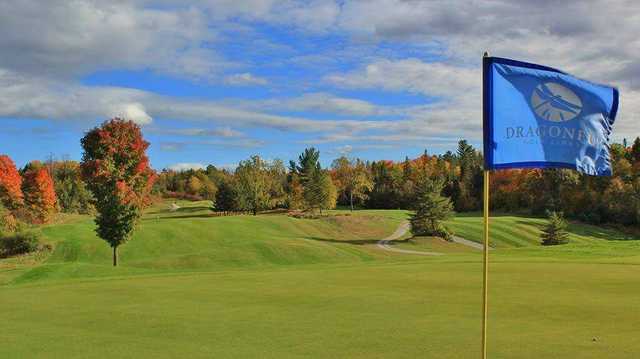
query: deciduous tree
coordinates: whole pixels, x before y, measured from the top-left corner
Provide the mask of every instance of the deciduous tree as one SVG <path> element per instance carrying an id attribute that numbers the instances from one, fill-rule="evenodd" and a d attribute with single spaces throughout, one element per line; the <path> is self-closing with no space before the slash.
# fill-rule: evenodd
<path id="1" fill-rule="evenodd" d="M 53 181 L 46 167 L 37 161 L 33 161 L 24 168 L 22 188 L 24 194 L 25 204 L 28 216 L 33 223 L 47 223 L 56 211 L 57 199 Z"/>
<path id="2" fill-rule="evenodd" d="M 367 197 L 367 192 L 373 188 L 373 183 L 370 175 L 365 163 L 358 159 L 353 161 L 350 160 L 343 156 L 333 161 L 332 166 L 333 172 L 338 188 L 348 200 L 352 212 L 354 209 L 354 200 L 365 200 Z"/>
<path id="3" fill-rule="evenodd" d="M 313 210 L 318 209 L 322 215 L 322 209 L 331 209 L 335 207 L 337 196 L 337 192 L 335 187 L 328 172 L 321 169 L 318 169 L 311 174 L 304 187 L 304 196 L 307 207 Z"/>
<path id="4" fill-rule="evenodd" d="M 13 161 L 7 155 L 0 155 L 0 201 L 6 208 L 14 210 L 21 206 L 24 200 L 23 193 L 21 188 L 22 184 L 22 179 Z"/>
<path id="5" fill-rule="evenodd" d="M 260 211 L 270 208 L 272 199 L 270 193 L 271 185 L 268 171 L 268 167 L 265 161 L 258 156 L 252 156 L 249 160 L 241 161 L 235 172 L 237 180 L 238 188 L 237 197 L 240 208 L 250 211 L 255 215 Z"/>
<path id="6" fill-rule="evenodd" d="M 152 188 L 155 173 L 150 167 L 146 153 L 149 143 L 144 140 L 139 126 L 132 122 L 116 118 L 105 122 L 100 126 L 89 131 L 81 141 L 82 147 L 84 151 L 81 165 L 83 176 L 94 196 L 97 213 L 95 220 L 97 227 L 96 231 L 99 237 L 108 242 L 113 250 L 113 265 L 117 266 L 118 260 L 117 251 L 119 246 L 129 240 L 144 207 L 148 202 L 148 196 Z"/>

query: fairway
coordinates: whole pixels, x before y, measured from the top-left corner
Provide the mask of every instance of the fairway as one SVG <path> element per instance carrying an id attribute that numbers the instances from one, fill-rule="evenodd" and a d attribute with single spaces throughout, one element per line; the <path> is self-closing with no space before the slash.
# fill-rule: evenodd
<path id="1" fill-rule="evenodd" d="M 80 358 L 121 357 L 284 358 L 293 357 L 348 358 L 463 358 L 479 356 L 480 331 L 481 253 L 474 249 L 425 237 L 392 244 L 405 249 L 444 252 L 443 256 L 431 257 L 391 253 L 375 247 L 378 240 L 391 234 L 406 217 L 405 211 L 332 211 L 328 218 L 299 219 L 276 213 L 253 216 L 214 217 L 203 202 L 182 203 L 183 209 L 169 213 L 166 203 L 148 210 L 133 240 L 121 248 L 121 267 L 111 268 L 108 245 L 95 237 L 90 217 L 64 217 L 41 230 L 55 248 L 48 258 L 2 259 L 0 302 L 2 313 L 0 357 L 55 357 Z M 542 219 L 500 215 L 493 219 L 494 249 L 491 253 L 489 352 L 491 358 L 577 357 L 582 358 L 634 358 L 640 350 L 636 337 L 640 318 L 639 283 L 640 243 L 617 231 L 572 223 L 570 244 L 546 249 L 536 244 Z M 482 219 L 476 215 L 459 216 L 448 223 L 459 236 L 478 242 Z"/>

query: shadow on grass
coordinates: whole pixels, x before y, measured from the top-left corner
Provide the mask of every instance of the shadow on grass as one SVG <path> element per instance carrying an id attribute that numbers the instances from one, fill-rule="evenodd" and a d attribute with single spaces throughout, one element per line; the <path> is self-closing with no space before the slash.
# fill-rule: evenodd
<path id="1" fill-rule="evenodd" d="M 144 221 L 164 220 L 169 219 L 177 219 L 198 218 L 211 218 L 224 217 L 219 215 L 213 214 L 193 214 L 191 215 L 187 215 L 165 216 L 156 216 L 158 217 L 148 216 L 141 219 Z"/>
<path id="2" fill-rule="evenodd" d="M 211 211 L 211 207 L 207 206 L 195 206 L 193 207 L 182 207 L 174 211 L 172 211 L 169 209 L 165 209 L 151 212 L 147 212 L 147 214 L 154 215 L 160 214 L 175 213 L 191 213 L 200 211 L 204 211 L 208 210 Z"/>

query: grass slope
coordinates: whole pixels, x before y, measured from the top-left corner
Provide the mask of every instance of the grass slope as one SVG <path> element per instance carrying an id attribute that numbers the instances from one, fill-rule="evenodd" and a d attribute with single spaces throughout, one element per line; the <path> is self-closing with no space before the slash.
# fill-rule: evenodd
<path id="1" fill-rule="evenodd" d="M 298 219 L 279 214 L 254 216 L 247 215 L 241 216 L 212 217 L 206 202 L 181 202 L 182 208 L 175 212 L 168 212 L 166 203 L 150 210 L 143 218 L 131 241 L 120 247 L 120 266 L 115 269 L 110 266 L 111 251 L 107 244 L 95 235 L 93 221 L 87 217 L 45 227 L 41 230 L 45 236 L 56 247 L 53 253 L 42 265 L 22 273 L 12 280 L 13 283 L 26 283 L 44 280 L 62 280 L 71 278 L 194 271 L 227 270 L 325 263 L 346 263 L 372 260 L 385 254 L 367 247 L 354 245 L 372 243 L 392 232 L 402 219 L 397 212 L 369 211 L 351 215 L 345 212 L 335 213 L 340 215 L 315 219 Z"/>

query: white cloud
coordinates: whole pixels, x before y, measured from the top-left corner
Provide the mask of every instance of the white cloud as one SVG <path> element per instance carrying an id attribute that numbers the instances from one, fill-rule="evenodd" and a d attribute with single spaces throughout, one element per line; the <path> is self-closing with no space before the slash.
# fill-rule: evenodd
<path id="1" fill-rule="evenodd" d="M 341 97 L 323 92 L 307 93 L 299 96 L 283 98 L 273 98 L 265 100 L 231 100 L 226 102 L 232 105 L 238 106 L 255 110 L 310 112 L 326 114 L 334 114 L 358 116 L 365 116 L 376 115 L 388 112 L 385 108 L 376 105 L 370 102 L 358 99 Z"/>
<path id="2" fill-rule="evenodd" d="M 211 137 L 234 138 L 241 137 L 245 137 L 244 133 L 233 129 L 229 127 L 223 127 L 219 128 L 212 129 L 196 128 L 181 128 L 177 129 L 171 128 L 152 128 L 147 130 L 148 132 L 171 135 L 188 136 Z"/>
<path id="3" fill-rule="evenodd" d="M 116 110 L 111 117 L 119 117 L 128 120 L 130 120 L 140 125 L 146 125 L 152 123 L 152 118 L 147 114 L 143 105 L 139 103 L 128 103 L 123 105 L 122 105 L 120 110 Z"/>
<path id="4" fill-rule="evenodd" d="M 4 51 L 0 59 L 0 66 L 21 72 L 50 77 L 71 77 L 105 69 L 149 69 L 187 77 L 209 77 L 218 71 L 224 64 L 210 48 L 203 48 L 201 44 L 217 40 L 216 32 L 207 26 L 208 21 L 202 11 L 194 7 L 151 7 L 135 1 L 125 1 L 109 2 L 80 0 L 76 1 L 62 1 L 8 0 L 0 3 L 0 46 Z"/>
<path id="5" fill-rule="evenodd" d="M 369 102 L 357 99 L 345 98 L 338 97 L 325 93 L 310 93 L 283 102 L 282 107 L 297 111 L 315 111 L 323 113 L 334 113 L 352 115 L 372 115 L 376 113 L 376 106 Z"/>
<path id="6" fill-rule="evenodd" d="M 192 170 L 204 169 L 205 165 L 201 163 L 178 163 L 168 166 L 169 169 L 175 171 L 179 172 L 183 171 Z"/>
<path id="7" fill-rule="evenodd" d="M 478 91 L 480 85 L 478 69 L 461 67 L 438 62 L 426 62 L 413 58 L 409 58 L 395 61 L 383 59 L 367 64 L 364 68 L 350 73 L 329 75 L 325 78 L 330 82 L 339 86 L 351 88 L 376 88 L 397 91 L 405 91 L 424 94 L 428 96 L 456 96 L 461 92 Z"/>
<path id="8" fill-rule="evenodd" d="M 236 74 L 230 75 L 225 78 L 225 83 L 230 85 L 237 86 L 265 85 L 268 83 L 268 80 L 264 78 L 255 76 L 250 73 L 240 73 Z"/>

